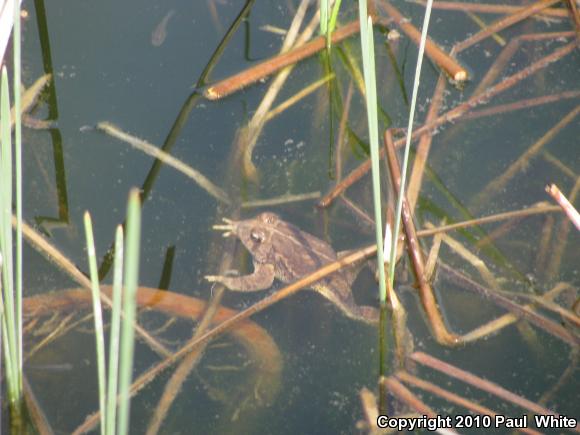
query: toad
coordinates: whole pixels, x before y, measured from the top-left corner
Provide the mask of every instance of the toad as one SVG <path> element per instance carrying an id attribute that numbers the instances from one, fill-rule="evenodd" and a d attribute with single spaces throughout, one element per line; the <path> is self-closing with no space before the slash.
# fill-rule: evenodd
<path id="1" fill-rule="evenodd" d="M 238 237 L 253 257 L 254 272 L 244 276 L 216 276 L 210 275 L 205 277 L 208 281 L 221 283 L 231 290 L 235 291 L 248 292 L 268 289 L 276 278 L 285 283 L 290 283 L 315 271 L 326 264 L 333 262 L 350 252 L 335 252 L 329 244 L 285 221 L 272 212 L 264 212 L 253 218 L 239 221 L 235 221 L 224 218 L 225 225 L 215 225 L 214 229 L 223 230 L 226 237 L 232 235 Z M 335 304 L 345 315 L 353 319 L 369 323 L 378 322 L 379 310 L 369 306 L 360 306 L 355 303 L 351 290 L 351 286 L 361 267 L 356 264 L 348 268 L 341 269 L 313 284 L 311 289 L 319 293 Z"/>

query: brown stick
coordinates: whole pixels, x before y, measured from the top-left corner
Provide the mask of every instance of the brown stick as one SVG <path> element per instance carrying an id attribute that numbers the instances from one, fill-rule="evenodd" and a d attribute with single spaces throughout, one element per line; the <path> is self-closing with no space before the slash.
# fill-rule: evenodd
<path id="1" fill-rule="evenodd" d="M 574 99 L 580 97 L 580 90 L 576 90 L 574 91 L 566 91 L 561 93 L 548 95 L 521 100 L 511 103 L 499 105 L 492 107 L 471 112 L 467 114 L 462 118 L 465 120 L 476 119 L 482 117 L 491 116 L 523 109 L 527 109 L 541 105 L 557 102 L 567 99 Z"/>
<path id="2" fill-rule="evenodd" d="M 455 81 L 460 82 L 467 80 L 468 77 L 467 72 L 458 62 L 445 52 L 429 38 L 426 39 L 425 52 L 430 59 L 438 65 Z M 419 45 L 421 38 L 421 32 L 407 20 L 403 16 L 395 7 L 385 0 L 381 0 L 379 4 L 386 13 L 391 16 L 400 28 L 415 44 Z"/>
<path id="3" fill-rule="evenodd" d="M 567 0 L 566 3 L 568 7 L 569 12 L 575 28 L 577 39 L 580 43 L 580 14 L 575 0 Z"/>
<path id="4" fill-rule="evenodd" d="M 207 99 L 214 100 L 220 99 L 231 94 L 260 80 L 283 68 L 313 55 L 326 47 L 326 36 L 320 36 L 297 48 L 276 56 L 221 81 L 204 90 L 203 94 Z M 359 21 L 357 20 L 349 23 L 332 33 L 332 42 L 335 44 L 351 36 L 359 31 Z"/>
<path id="5" fill-rule="evenodd" d="M 441 1 L 435 1 L 433 4 L 433 9 L 452 10 L 468 11 L 481 13 L 498 14 L 503 14 L 514 13 L 521 9 L 521 6 L 502 5 L 498 4 L 473 3 Z M 566 11 L 560 8 L 547 8 L 541 11 L 541 15 L 547 15 L 559 17 L 566 17 Z"/>
<path id="6" fill-rule="evenodd" d="M 272 398 L 277 394 L 279 387 L 279 378 L 282 368 L 282 359 L 279 351 L 269 334 L 252 321 L 246 321 L 238 324 L 236 329 L 232 330 L 232 334 L 256 360 L 261 362 L 261 378 L 260 393 L 265 393 Z M 207 302 L 180 294 L 140 286 L 137 293 L 137 304 L 142 307 L 149 307 L 169 315 L 187 318 L 198 318 L 203 315 L 207 307 Z M 91 303 L 91 293 L 82 289 L 72 289 L 54 293 L 50 293 L 24 299 L 24 309 L 27 313 L 36 314 L 54 311 L 76 310 L 81 306 L 89 307 Z M 99 421 L 99 412 L 88 417 L 73 433 L 77 434 L 84 433 L 94 428 Z M 237 312 L 220 306 L 211 322 L 216 324 L 234 316 Z M 130 391 L 131 396 L 146 385 L 144 378 L 149 382 L 153 380 L 154 376 L 147 377 L 148 372 L 138 377 L 133 384 Z M 110 294 L 111 286 L 101 286 L 102 292 Z"/>
<path id="7" fill-rule="evenodd" d="M 571 345 L 572 347 L 576 347 L 580 345 L 580 338 L 559 324 L 541 315 L 520 303 L 513 301 L 502 294 L 492 291 L 476 282 L 454 268 L 442 262 L 439 262 L 439 271 L 457 285 L 465 289 L 475 292 L 485 298 L 492 300 L 495 304 L 528 321 L 552 335 Z M 467 333 L 464 337 L 470 337 Z"/>
<path id="8" fill-rule="evenodd" d="M 404 382 L 436 395 L 465 408 L 476 414 L 495 416 L 499 414 L 488 408 L 478 404 L 471 400 L 465 398 L 442 388 L 439 386 L 412 375 L 407 372 L 399 371 L 394 375 L 399 379 Z M 541 435 L 541 433 L 535 430 L 526 428 L 522 428 L 521 431 L 527 433 L 535 435 Z"/>
<path id="9" fill-rule="evenodd" d="M 495 222 L 508 219 L 519 218 L 537 214 L 541 214 L 560 211 L 559 207 L 546 205 L 545 203 L 537 204 L 539 205 L 524 209 L 501 213 L 456 223 L 433 228 L 431 229 L 424 229 L 417 231 L 417 237 L 423 237 L 430 236 L 442 232 L 448 232 L 452 230 L 478 225 Z"/>
<path id="10" fill-rule="evenodd" d="M 405 197 L 403 199 L 402 220 L 405 233 L 407 237 L 406 241 L 409 253 L 417 280 L 419 284 L 420 298 L 436 339 L 439 343 L 450 346 L 459 344 L 460 338 L 456 335 L 448 331 L 440 312 L 430 284 L 426 281 L 423 254 L 416 233 L 411 211 Z M 395 196 L 398 196 L 401 189 L 401 180 L 400 169 L 390 130 L 386 130 L 384 138 L 384 142 L 391 176 L 391 181 L 394 187 Z"/>
<path id="11" fill-rule="evenodd" d="M 476 96 L 450 110 L 444 114 L 439 116 L 435 121 L 425 124 L 413 132 L 412 137 L 415 138 L 444 124 L 450 122 L 455 121 L 469 111 L 481 104 L 485 104 L 497 95 L 512 87 L 524 79 L 550 64 L 560 59 L 574 50 L 576 46 L 575 42 L 566 45 L 556 50 L 550 54 L 542 58 L 520 71 L 507 78 L 500 83 L 488 89 L 486 92 Z M 371 164 L 369 158 L 349 174 L 324 197 L 319 203 L 320 207 L 325 207 L 331 204 L 334 199 L 369 171 Z M 395 147 L 401 147 L 405 142 L 405 138 L 401 138 L 394 142 Z M 380 156 L 384 158 L 384 149 L 380 149 Z"/>
<path id="12" fill-rule="evenodd" d="M 411 210 L 415 210 L 416 203 L 419 196 L 420 191 L 425 168 L 428 158 L 433 135 L 429 133 L 425 133 L 421 137 L 418 144 L 409 180 L 407 195 Z M 443 101 L 443 94 L 446 87 L 446 77 L 442 74 L 440 74 L 431 102 L 425 122 L 429 123 L 435 120 L 437 116 Z"/>
<path id="13" fill-rule="evenodd" d="M 559 416 L 556 412 L 552 411 L 511 392 L 496 384 L 481 378 L 450 364 L 422 352 L 415 352 L 409 357 L 414 361 L 438 371 L 480 389 L 517 405 L 532 412 L 537 414 Z"/>
<path id="14" fill-rule="evenodd" d="M 486 28 L 460 43 L 455 46 L 456 51 L 460 52 L 481 41 L 493 34 L 499 31 L 515 24 L 559 2 L 561 0 L 541 0 L 533 4 L 521 8 L 516 12 L 493 23 Z"/>
<path id="15" fill-rule="evenodd" d="M 82 286 L 90 293 L 91 284 L 89 279 L 80 271 L 74 263 L 32 227 L 26 223 L 22 221 L 22 233 L 25 239 L 42 255 L 66 273 L 75 281 Z M 137 333 L 159 354 L 165 356 L 171 355 L 171 352 L 157 340 L 144 328 L 137 323 L 134 326 Z M 101 294 L 102 301 L 110 308 L 112 307 L 112 302 L 106 294 Z M 12 226 L 16 227 L 16 216 L 12 217 Z"/>
<path id="16" fill-rule="evenodd" d="M 395 377 L 391 376 L 390 377 L 381 379 L 380 383 L 388 388 L 389 392 L 395 397 L 403 402 L 423 416 L 426 416 L 430 418 L 437 418 L 439 414 L 436 413 L 400 382 Z M 449 428 L 438 428 L 440 433 L 453 434 L 457 434 L 457 432 Z M 401 429 L 405 429 L 405 427 L 401 427 Z"/>

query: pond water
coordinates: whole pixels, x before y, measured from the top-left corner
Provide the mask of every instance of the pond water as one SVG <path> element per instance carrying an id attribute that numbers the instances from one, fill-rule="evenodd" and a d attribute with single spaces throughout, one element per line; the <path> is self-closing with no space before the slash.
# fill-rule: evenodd
<path id="1" fill-rule="evenodd" d="M 267 209 L 330 243 L 338 252 L 372 244 L 375 230 L 341 198 L 325 209 L 316 207 L 317 199 L 242 209 L 220 203 L 183 174 L 93 127 L 103 120 L 166 151 L 201 172 L 230 195 L 234 203 L 327 191 L 366 159 L 367 128 L 365 106 L 355 78 L 361 66 L 359 34 L 334 47 L 329 62 L 320 54 L 296 64 L 277 97 L 274 106 L 326 75 L 330 63 L 334 79 L 266 123 L 257 139 L 252 158 L 260 176 L 253 180 L 244 176 L 236 149 L 241 130 L 250 122 L 272 80 L 268 79 L 216 102 L 207 100 L 195 91 L 277 54 L 284 37 L 272 29 L 288 29 L 299 2 L 235 2 L 227 0 L 196 2 L 42 2 L 23 2 L 29 16 L 23 23 L 23 80 L 26 87 L 46 72 L 53 77 L 31 115 L 56 122 L 49 130 L 24 129 L 24 218 L 86 273 L 87 268 L 82 214 L 90 210 L 95 227 L 97 253 L 106 284 L 112 281 L 106 258 L 116 226 L 124 221 L 128 191 L 137 186 L 144 192 L 140 284 L 208 301 L 213 293 L 204 276 L 218 274 L 222 255 L 232 248 L 211 226 L 237 213 L 245 219 Z M 364 419 L 359 393 L 364 386 L 376 393 L 379 364 L 377 327 L 352 320 L 318 294 L 305 290 L 251 317 L 258 327 L 247 335 L 226 335 L 211 344 L 186 379 L 162 423 L 160 433 L 357 433 L 357 422 Z M 443 124 L 434 136 L 416 210 L 417 229 L 529 207 L 541 201 L 551 202 L 543 187 L 554 181 L 566 195 L 575 195 L 579 187 L 578 116 L 569 114 L 578 108 L 578 50 L 574 50 L 476 108 L 481 109 L 548 95 L 558 95 L 554 102 Z M 415 350 L 430 354 L 566 416 L 579 418 L 580 381 L 575 370 L 578 347 L 578 327 L 545 309 L 541 313 L 573 335 L 575 346 L 523 321 L 478 342 L 452 349 L 435 342 L 415 290 L 412 269 L 405 255 L 398 265 L 397 280 Z M 578 288 L 578 233 L 560 213 L 550 212 L 448 233 L 481 258 L 501 291 L 543 295 L 561 281 Z M 91 317 L 29 356 L 24 371 L 54 433 L 70 433 L 99 407 Z M 399 39 L 387 40 L 385 29 L 375 29 L 380 127 L 406 128 L 417 49 L 402 31 Z M 439 274 L 433 283 L 446 321 L 456 333 L 464 333 L 506 312 L 491 300 L 479 297 Z M 505 47 L 490 37 L 459 54 L 471 78 L 461 89 L 447 83 L 441 113 L 468 100 Z M 27 244 L 24 251 L 26 297 L 78 286 L 70 277 Z M 192 320 L 144 308 L 140 313 L 140 323 L 173 352 L 192 335 Z M 572 42 L 574 35 L 523 41 L 488 88 Z M 424 367 L 416 367 L 413 374 L 511 417 L 521 416 L 529 411 Z M 429 34 L 446 50 L 480 29 L 465 12 L 434 10 Z M 131 433 L 145 433 L 172 371 L 167 369 L 132 400 Z M 506 43 L 524 34 L 573 31 L 568 16 L 548 16 L 549 20 L 528 19 L 499 33 Z M 424 123 L 440 71 L 432 62 L 425 62 L 418 99 L 417 128 Z M 52 319 L 47 313 L 31 330 L 27 351 L 49 331 L 80 319 L 90 311 L 79 309 Z M 487 287 L 486 276 L 444 243 L 438 258 Z M 368 269 L 352 285 L 357 304 L 378 306 L 376 282 Z M 373 217 L 369 174 L 345 191 L 346 199 Z M 239 311 L 283 286 L 277 280 L 272 290 L 250 293 L 226 292 L 221 304 Z M 437 414 L 466 414 L 466 409 L 419 390 L 414 390 Z M 161 359 L 140 340 L 136 349 L 135 377 Z M 238 245 L 232 268 L 244 274 L 252 272 L 251 257 Z M 406 2 L 396 6 L 419 27 L 424 7 Z M 352 95 L 346 133 L 337 150 L 342 112 L 350 87 Z M 206 77 L 205 69 L 233 22 L 238 24 Z M 530 155 L 504 183 L 491 184 L 527 151 Z M 354 3 L 343 4 L 340 23 L 358 18 Z M 557 302 L 569 312 L 578 295 L 568 293 Z M 388 409 L 408 412 L 389 395 Z M 252 348 L 253 333 L 270 343 Z M 481 13 L 480 17 L 489 24 L 500 16 Z M 433 244 L 432 236 L 421 238 L 426 252 Z M 573 116 L 561 129 L 553 130 L 567 116 Z M 389 185 L 383 165 L 385 201 Z M 243 20 L 235 21 L 246 5 L 248 10 Z M 305 23 L 310 20 L 315 8 L 308 7 Z"/>

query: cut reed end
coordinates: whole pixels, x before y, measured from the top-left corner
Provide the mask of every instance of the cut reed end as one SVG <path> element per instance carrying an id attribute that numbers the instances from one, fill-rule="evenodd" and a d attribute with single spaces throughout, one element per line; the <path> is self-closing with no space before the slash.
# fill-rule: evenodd
<path id="1" fill-rule="evenodd" d="M 223 97 L 223 95 L 217 91 L 214 87 L 211 87 L 206 89 L 203 93 L 204 97 L 210 100 L 217 100 Z"/>
<path id="2" fill-rule="evenodd" d="M 453 78 L 457 82 L 463 82 L 467 80 L 468 76 L 466 71 L 465 70 L 461 70 L 457 72 L 456 72 Z"/>

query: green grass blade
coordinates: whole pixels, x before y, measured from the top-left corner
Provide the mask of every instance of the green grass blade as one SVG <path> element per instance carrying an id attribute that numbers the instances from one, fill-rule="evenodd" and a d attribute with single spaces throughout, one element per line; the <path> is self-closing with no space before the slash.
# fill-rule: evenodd
<path id="1" fill-rule="evenodd" d="M 116 413 L 116 408 L 118 388 L 119 350 L 120 335 L 121 303 L 124 253 L 123 246 L 123 228 L 120 224 L 116 229 L 114 266 L 111 319 L 110 342 L 108 373 L 107 402 L 107 409 L 106 434 L 111 435 L 115 433 Z"/>
<path id="2" fill-rule="evenodd" d="M 22 331 L 22 222 L 22 149 L 21 145 L 22 141 L 21 116 L 21 56 L 20 5 L 20 1 L 14 1 L 13 32 L 13 56 L 14 78 L 13 82 L 14 96 L 14 113 L 15 121 L 14 125 L 15 143 L 15 174 L 16 190 L 15 194 L 16 198 L 15 204 L 17 221 L 16 226 L 16 269 L 15 273 L 16 283 L 16 314 L 15 312 L 17 349 L 18 355 L 18 388 L 21 392 L 23 383 L 22 376 L 23 366 Z"/>
<path id="3" fill-rule="evenodd" d="M 91 282 L 91 286 L 94 318 L 98 377 L 99 399 L 99 404 L 101 424 L 101 434 L 105 435 L 106 422 L 108 417 L 106 413 L 105 403 L 106 399 L 106 392 L 105 388 L 106 380 L 105 353 L 104 334 L 100 296 L 100 290 L 97 265 L 94 241 L 91 218 L 89 213 L 85 211 L 84 218 L 87 251 Z"/>
<path id="4" fill-rule="evenodd" d="M 326 35 L 328 31 L 328 18 L 329 0 L 321 0 L 320 3 L 320 34 L 322 35 Z"/>
<path id="5" fill-rule="evenodd" d="M 0 249 L 2 255 L 2 312 L 3 342 L 9 400 L 13 410 L 19 413 L 19 406 L 21 398 L 20 377 L 18 368 L 20 367 L 18 347 L 16 312 L 14 293 L 12 222 L 12 148 L 10 118 L 10 103 L 7 72 L 3 66 L 0 89 L 1 94 L 0 99 L 0 138 L 1 142 L 0 157 Z"/>
<path id="6" fill-rule="evenodd" d="M 342 0 L 335 0 L 329 21 L 328 28 L 329 33 L 332 34 L 334 31 L 336 27 L 338 15 L 340 9 L 341 3 Z"/>
<path id="7" fill-rule="evenodd" d="M 382 215 L 380 181 L 379 154 L 378 122 L 377 105 L 373 31 L 372 22 L 372 18 L 367 16 L 366 0 L 359 0 L 359 12 L 361 39 L 361 44 L 363 56 L 363 68 L 365 85 L 366 103 L 371 155 L 374 211 L 377 249 L 377 257 L 379 273 L 379 291 L 381 304 L 386 303 L 386 284 L 385 280 L 383 246 L 382 227 Z"/>
<path id="8" fill-rule="evenodd" d="M 119 387 L 120 399 L 118 415 L 117 433 L 122 435 L 128 433 L 129 425 L 129 407 L 130 403 L 129 390 L 132 379 L 132 372 L 134 345 L 134 328 L 136 307 L 135 300 L 139 270 L 139 253 L 141 220 L 139 191 L 134 189 L 130 192 L 127 216 L 126 254 L 124 280 L 125 288 L 123 303 L 123 310 L 124 314 L 120 349 L 121 357 L 119 372 Z"/>

